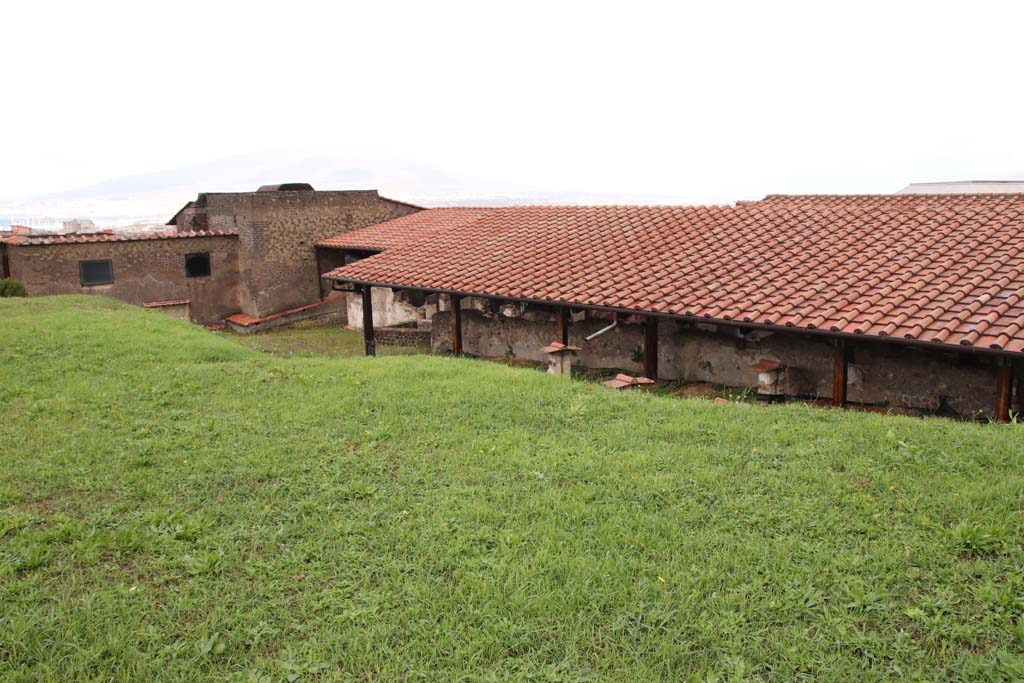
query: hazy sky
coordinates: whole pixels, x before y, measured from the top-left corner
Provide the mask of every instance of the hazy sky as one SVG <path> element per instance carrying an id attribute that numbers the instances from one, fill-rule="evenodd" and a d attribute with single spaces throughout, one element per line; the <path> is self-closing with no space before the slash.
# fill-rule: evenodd
<path id="1" fill-rule="evenodd" d="M 612 2 L 295 2 L 99 2 L 6 2 L 0 10 L 4 52 L 0 197 L 41 193 L 248 152 L 359 147 L 461 173 L 553 189 L 680 194 L 718 199 L 756 197 L 769 192 L 888 192 L 911 181 L 1024 176 L 1024 62 L 1020 39 L 1024 2 L 674 3 Z"/>

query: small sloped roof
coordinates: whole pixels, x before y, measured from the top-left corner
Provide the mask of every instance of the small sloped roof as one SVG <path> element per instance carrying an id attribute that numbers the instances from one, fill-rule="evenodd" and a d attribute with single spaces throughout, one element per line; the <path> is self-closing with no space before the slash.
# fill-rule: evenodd
<path id="1" fill-rule="evenodd" d="M 181 214 L 185 211 L 194 207 L 195 205 L 195 201 L 189 201 L 184 205 L 167 221 L 166 225 L 176 225 Z"/>
<path id="2" fill-rule="evenodd" d="M 108 233 L 63 234 L 27 236 L 16 236 L 4 238 L 5 243 L 15 245 L 47 245 L 135 241 L 198 238 L 225 236 L 237 236 L 237 232 L 225 230 L 204 230 L 200 231 L 145 233 Z"/>

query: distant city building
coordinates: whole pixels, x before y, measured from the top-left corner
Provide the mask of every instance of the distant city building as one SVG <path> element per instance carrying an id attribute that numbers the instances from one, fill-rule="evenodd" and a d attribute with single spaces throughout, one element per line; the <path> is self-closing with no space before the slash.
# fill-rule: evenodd
<path id="1" fill-rule="evenodd" d="M 87 219 L 73 219 L 62 222 L 62 232 L 67 233 L 82 233 L 95 232 L 97 228 L 93 220 Z"/>
<path id="2" fill-rule="evenodd" d="M 1024 181 L 984 180 L 966 180 L 964 181 L 935 182 L 913 183 L 902 189 L 896 194 L 1000 194 L 1004 193 L 1015 194 L 1024 193 Z"/>

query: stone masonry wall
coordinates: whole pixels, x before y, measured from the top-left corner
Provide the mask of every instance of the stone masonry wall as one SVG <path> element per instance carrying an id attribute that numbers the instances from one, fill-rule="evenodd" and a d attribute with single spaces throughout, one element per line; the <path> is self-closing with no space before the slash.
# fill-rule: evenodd
<path id="1" fill-rule="evenodd" d="M 340 191 L 221 193 L 200 194 L 194 206 L 179 214 L 178 230 L 209 229 L 231 229 L 239 232 L 240 308 L 244 312 L 257 318 L 318 301 L 321 295 L 320 275 L 315 245 L 325 238 L 415 212 L 416 207 L 380 197 L 376 191 Z"/>
<path id="2" fill-rule="evenodd" d="M 201 323 L 216 323 L 239 310 L 238 301 L 239 274 L 237 254 L 237 240 L 233 237 L 203 237 L 192 238 L 40 245 L 7 245 L 12 277 L 25 283 L 30 296 L 77 293 L 105 295 L 139 305 L 149 302 L 186 299 L 192 300 L 189 308 L 192 319 Z M 114 279 L 113 284 L 82 287 L 80 283 L 79 261 L 111 259 Z M 195 253 L 210 253 L 211 275 L 206 277 L 188 278 L 185 273 L 185 255 Z"/>
<path id="3" fill-rule="evenodd" d="M 431 331 L 427 329 L 420 329 L 413 327 L 387 327 L 385 328 L 375 328 L 374 335 L 377 344 L 382 345 L 409 347 L 431 347 Z"/>
<path id="4" fill-rule="evenodd" d="M 757 332 L 740 335 L 734 328 L 685 324 L 663 319 L 659 324 L 659 379 L 708 382 L 733 387 L 755 387 L 756 375 L 746 367 L 765 357 L 780 361 L 788 367 L 783 382 L 787 396 L 832 398 L 833 346 L 828 340 L 795 334 Z M 848 400 L 857 403 L 935 410 L 944 396 L 953 409 L 965 416 L 993 413 L 996 388 L 996 368 L 992 357 L 940 352 L 867 341 L 852 344 L 848 383 Z M 555 321 L 487 316 L 476 310 L 469 310 L 463 310 L 463 345 L 465 353 L 488 357 L 509 357 L 547 361 L 538 349 L 556 339 Z M 576 362 L 584 367 L 619 369 L 639 375 L 643 370 L 643 326 L 620 323 L 617 328 L 588 343 L 583 338 L 609 324 L 605 319 L 589 319 L 571 324 L 569 342 L 582 348 Z M 433 352 L 450 352 L 450 312 L 442 311 L 433 315 L 431 344 Z M 1022 372 L 1017 367 L 1018 383 Z"/>

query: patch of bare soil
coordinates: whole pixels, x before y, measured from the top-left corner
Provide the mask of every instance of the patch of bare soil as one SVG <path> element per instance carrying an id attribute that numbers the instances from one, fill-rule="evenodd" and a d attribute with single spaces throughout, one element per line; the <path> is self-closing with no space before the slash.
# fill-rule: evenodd
<path id="1" fill-rule="evenodd" d="M 683 385 L 676 391 L 671 396 L 689 398 L 713 398 L 721 396 L 722 392 L 720 388 L 713 384 L 705 382 L 691 382 Z"/>

